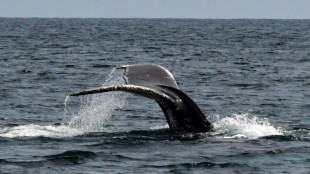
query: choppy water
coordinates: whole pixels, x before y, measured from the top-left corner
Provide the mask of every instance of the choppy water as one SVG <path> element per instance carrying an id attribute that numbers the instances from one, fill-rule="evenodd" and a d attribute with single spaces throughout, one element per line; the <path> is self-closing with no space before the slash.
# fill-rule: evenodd
<path id="1" fill-rule="evenodd" d="M 0 18 L 0 173 L 158 173 L 301 173 L 310 173 L 310 20 L 198 20 L 152 19 L 10 19 Z M 175 135 L 170 133 L 164 116 L 159 107 L 154 101 L 129 94 L 119 92 L 80 97 L 65 98 L 70 93 L 110 84 L 122 83 L 119 72 L 112 70 L 115 66 L 135 63 L 154 63 L 165 67 L 173 73 L 181 89 L 195 101 L 214 125 L 216 131 L 202 134 L 183 134 Z"/>

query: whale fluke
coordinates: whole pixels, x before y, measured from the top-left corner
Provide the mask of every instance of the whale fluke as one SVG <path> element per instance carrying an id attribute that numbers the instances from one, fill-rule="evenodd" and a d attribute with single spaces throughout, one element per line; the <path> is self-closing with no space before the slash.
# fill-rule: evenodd
<path id="1" fill-rule="evenodd" d="M 128 92 L 149 98 L 155 100 L 160 106 L 166 118 L 169 125 L 170 130 L 175 133 L 200 132 L 206 132 L 211 131 L 213 127 L 211 123 L 207 120 L 205 116 L 198 106 L 194 103 L 195 102 L 184 93 L 178 89 L 178 86 L 172 74 L 166 69 L 158 65 L 150 64 L 135 64 L 133 65 L 123 65 L 116 68 L 121 69 L 125 69 L 123 77 L 125 81 L 125 85 L 115 85 L 97 88 L 75 93 L 70 94 L 70 96 L 75 96 L 84 95 L 107 92 L 112 91 L 123 91 Z"/>

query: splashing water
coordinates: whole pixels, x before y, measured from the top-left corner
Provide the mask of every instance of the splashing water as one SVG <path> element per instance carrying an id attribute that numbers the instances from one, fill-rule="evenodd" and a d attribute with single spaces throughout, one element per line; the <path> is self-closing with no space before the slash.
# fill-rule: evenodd
<path id="1" fill-rule="evenodd" d="M 209 118 L 213 120 L 214 131 L 210 133 L 207 133 L 207 135 L 212 135 L 216 137 L 223 138 L 236 138 L 255 139 L 266 136 L 277 135 L 283 135 L 284 131 L 280 127 L 276 128 L 269 123 L 268 119 L 264 118 L 265 119 L 260 119 L 247 113 L 243 113 L 241 114 L 234 114 L 231 116 L 229 116 L 222 118 L 218 115 L 212 116 L 213 117 Z M 168 124 L 165 125 L 152 127 L 150 129 L 152 130 L 165 129 L 169 128 Z"/>
<path id="2" fill-rule="evenodd" d="M 101 131 L 105 128 L 103 125 L 106 120 L 110 118 L 112 114 L 115 109 L 123 107 L 127 102 L 125 95 L 121 94 L 117 92 L 110 93 L 90 95 L 84 97 L 80 97 L 80 108 L 74 115 L 68 106 L 70 98 L 68 95 L 65 100 L 65 109 L 64 114 L 66 118 L 64 118 L 68 121 L 59 126 L 47 125 L 49 126 L 33 125 L 34 124 L 26 125 L 22 125 L 14 127 L 5 127 L 0 130 L 0 137 L 12 138 L 21 137 L 44 137 L 61 138 L 82 135 L 88 132 Z M 122 72 L 118 72 L 113 69 L 109 75 L 109 78 L 105 81 L 104 86 L 113 85 L 117 85 L 125 83 L 122 78 Z"/>
<path id="3" fill-rule="evenodd" d="M 213 124 L 215 132 L 214 133 L 215 136 L 220 136 L 224 138 L 244 138 L 255 139 L 261 137 L 273 135 L 283 135 L 283 133 L 280 127 L 278 128 L 273 127 L 268 121 L 268 119 L 260 119 L 254 116 L 252 116 L 247 113 L 242 113 L 244 114 L 234 114 L 230 117 L 219 118 L 221 117 L 217 115 L 216 115 L 214 119 L 215 120 Z"/>
<path id="4" fill-rule="evenodd" d="M 79 111 L 76 113 L 71 115 L 71 119 L 68 122 L 68 126 L 81 129 L 85 132 L 89 132 L 100 131 L 104 130 L 104 125 L 105 121 L 110 118 L 115 110 L 122 107 L 127 103 L 126 96 L 119 92 L 110 92 L 112 93 L 107 93 L 88 95 L 81 98 Z M 109 75 L 109 78 L 105 81 L 104 86 L 124 84 L 123 76 L 123 72 L 117 71 L 116 72 L 114 68 Z M 67 105 L 68 99 L 65 103 L 65 115 L 68 116 Z"/>

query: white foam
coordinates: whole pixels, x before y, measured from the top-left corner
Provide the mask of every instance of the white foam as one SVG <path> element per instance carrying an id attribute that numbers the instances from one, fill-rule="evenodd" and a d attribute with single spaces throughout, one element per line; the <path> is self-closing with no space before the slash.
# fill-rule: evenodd
<path id="1" fill-rule="evenodd" d="M 281 135 L 283 134 L 280 127 L 276 128 L 269 123 L 268 119 L 260 119 L 247 113 L 242 113 L 244 114 L 233 114 L 232 116 L 228 117 L 220 118 L 220 116 L 215 116 L 214 123 L 213 122 L 215 132 L 214 133 L 215 136 L 218 136 L 224 138 L 242 138 L 255 139 L 261 137 L 273 135 Z"/>
<path id="2" fill-rule="evenodd" d="M 21 137 L 47 137 L 58 138 L 71 137 L 81 135 L 85 133 L 82 130 L 73 128 L 68 126 L 60 125 L 62 126 L 43 126 L 31 124 L 29 125 L 24 125 L 13 127 L 6 127 L 2 129 L 0 129 L 0 137 L 12 138 Z"/>
<path id="3" fill-rule="evenodd" d="M 149 128 L 152 130 L 156 130 L 165 129 L 169 128 L 169 125 L 167 124 L 165 125 L 160 126 L 156 126 Z"/>

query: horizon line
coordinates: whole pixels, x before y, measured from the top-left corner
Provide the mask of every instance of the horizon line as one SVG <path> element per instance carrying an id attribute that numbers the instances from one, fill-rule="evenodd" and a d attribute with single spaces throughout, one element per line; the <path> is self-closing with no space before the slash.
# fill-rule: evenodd
<path id="1" fill-rule="evenodd" d="M 25 19 L 29 18 L 30 19 L 186 19 L 205 20 L 246 20 L 310 20 L 310 18 L 208 18 L 190 17 L 41 17 L 31 16 L 27 17 L 13 16 L 0 16 L 0 18 L 8 18 Z"/>

